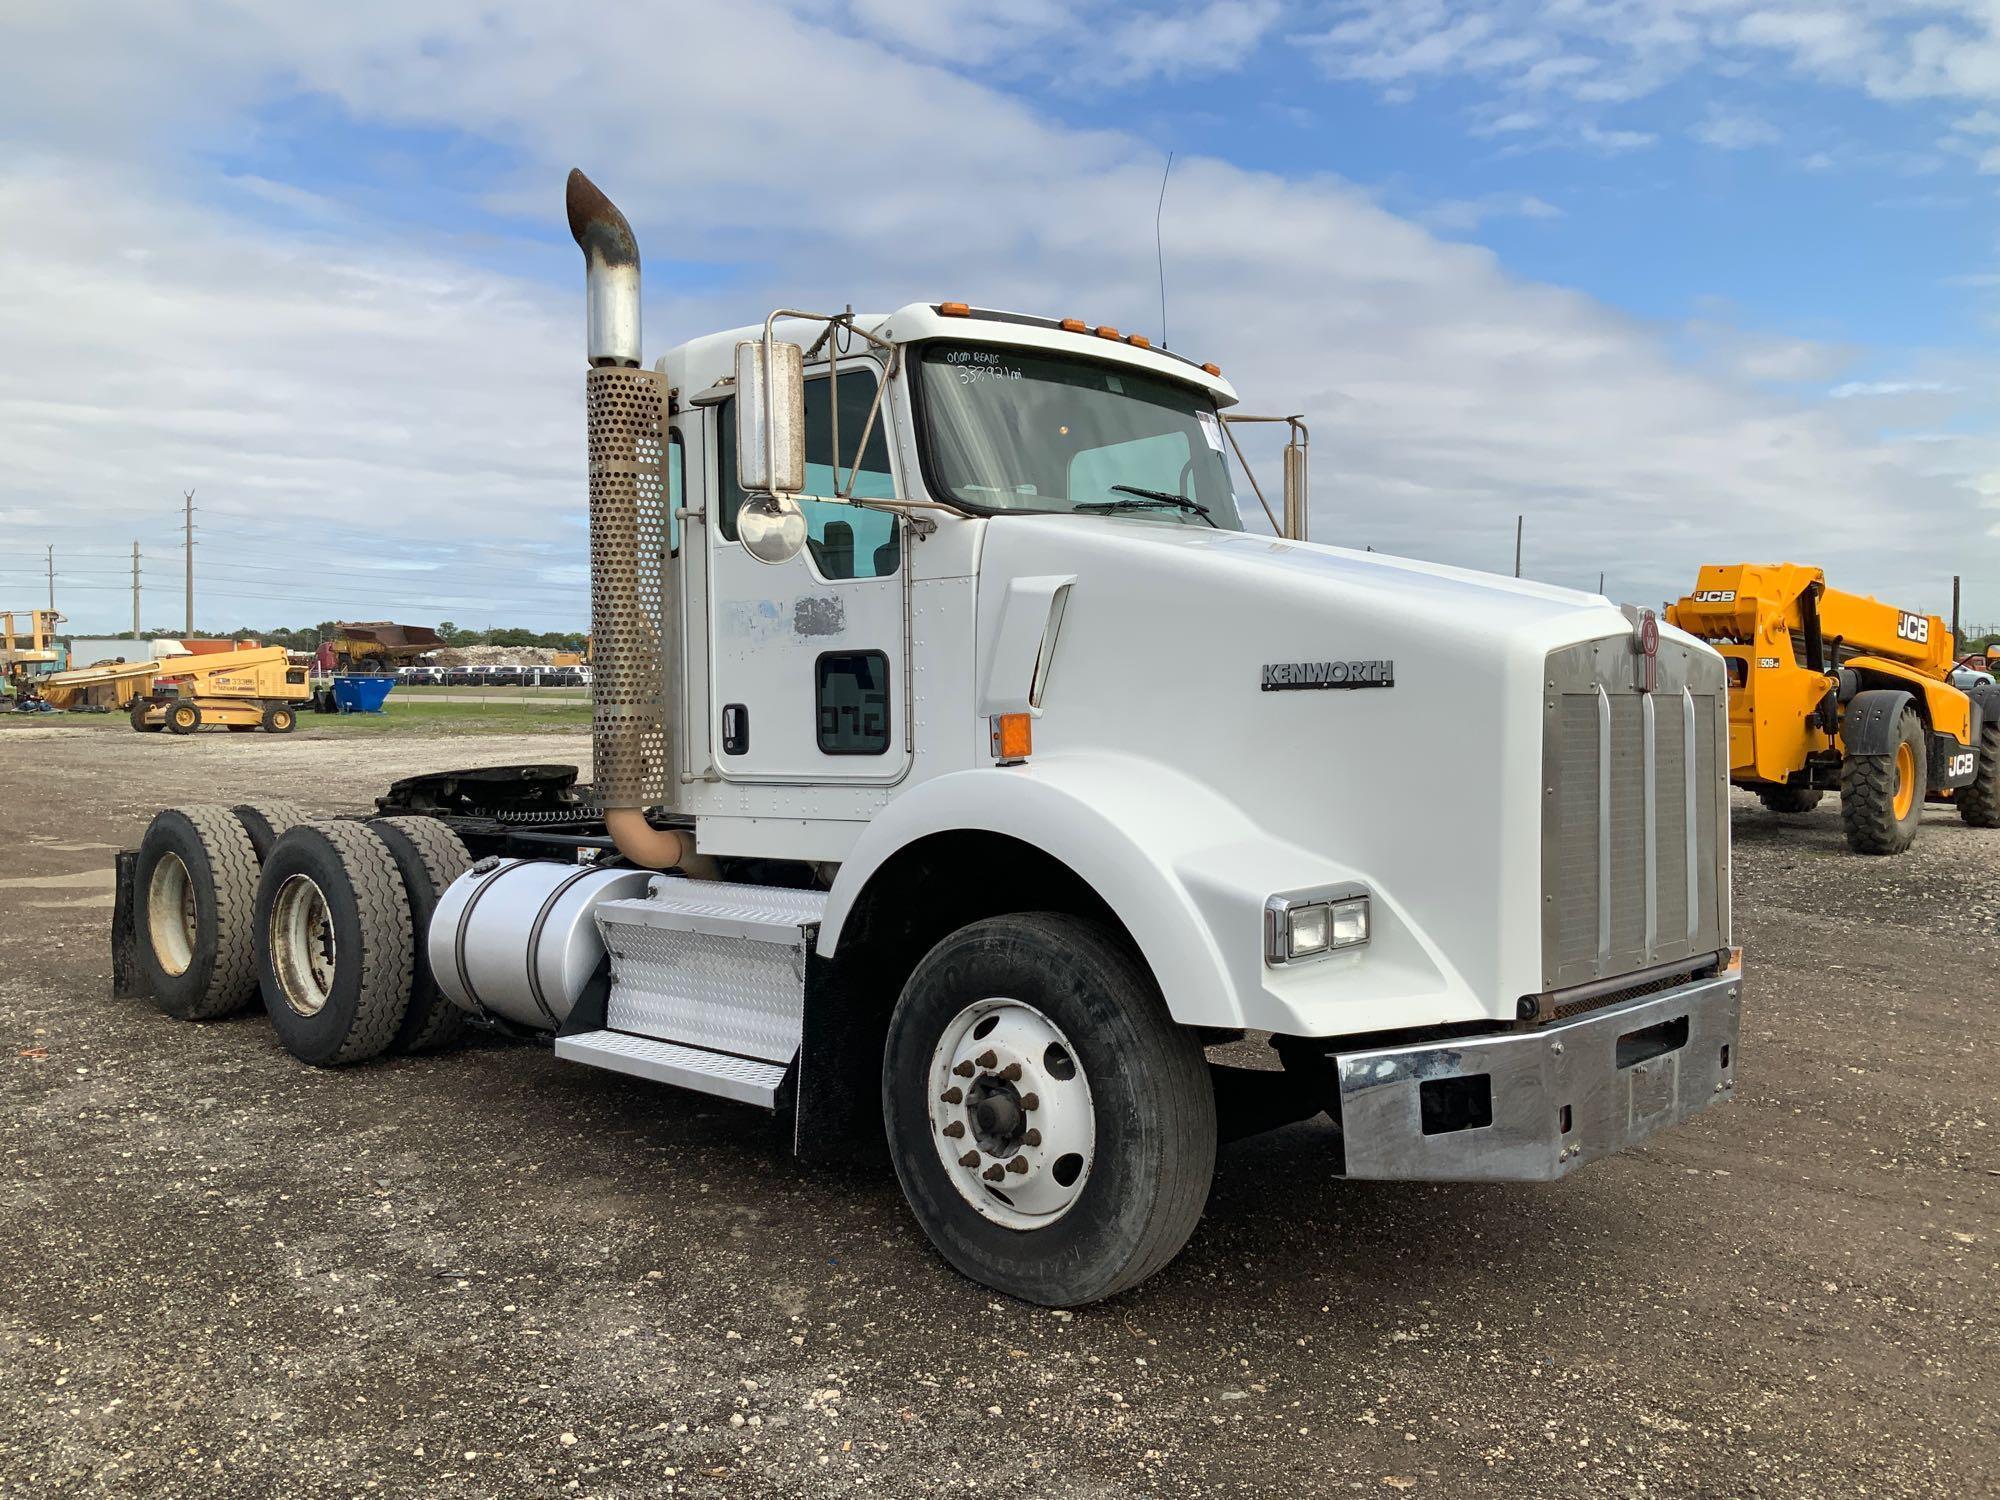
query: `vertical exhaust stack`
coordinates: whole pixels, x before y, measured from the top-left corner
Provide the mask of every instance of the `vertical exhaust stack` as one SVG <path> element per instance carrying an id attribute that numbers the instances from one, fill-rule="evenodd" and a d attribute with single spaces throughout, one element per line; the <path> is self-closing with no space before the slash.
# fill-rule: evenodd
<path id="1" fill-rule="evenodd" d="M 660 869 L 683 865 L 695 855 L 691 836 L 651 828 L 645 811 L 672 805 L 677 786 L 667 705 L 677 698 L 677 633 L 668 595 L 668 492 L 665 472 L 667 391 L 663 376 L 641 369 L 640 256 L 628 220 L 579 169 L 567 178 L 566 206 L 571 231 L 584 256 L 587 279 L 587 403 L 593 650 L 593 778 L 605 809 L 606 828 L 620 852 L 640 865 Z"/>

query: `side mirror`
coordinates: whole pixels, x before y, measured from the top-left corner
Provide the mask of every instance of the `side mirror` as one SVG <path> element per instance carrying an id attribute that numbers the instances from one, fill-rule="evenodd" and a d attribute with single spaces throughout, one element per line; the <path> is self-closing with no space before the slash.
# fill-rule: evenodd
<path id="1" fill-rule="evenodd" d="M 773 565 L 788 562 L 804 548 L 808 539 L 808 526 L 798 500 L 789 494 L 753 494 L 747 497 L 737 514 L 737 536 L 747 552 L 759 561 Z"/>
<path id="2" fill-rule="evenodd" d="M 805 488 L 805 442 L 803 350 L 794 342 L 745 340 L 736 345 L 736 413 L 737 475 L 739 484 L 749 494 L 794 495 Z"/>
<path id="3" fill-rule="evenodd" d="M 1296 540 L 1308 540 L 1309 520 L 1309 492 L 1308 449 L 1301 435 L 1301 428 L 1295 425 L 1292 434 L 1283 451 L 1283 509 L 1285 538 Z"/>

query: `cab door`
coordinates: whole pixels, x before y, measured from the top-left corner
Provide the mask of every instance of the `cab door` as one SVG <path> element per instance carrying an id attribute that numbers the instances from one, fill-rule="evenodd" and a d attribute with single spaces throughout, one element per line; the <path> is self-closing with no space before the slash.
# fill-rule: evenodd
<path id="1" fill-rule="evenodd" d="M 734 397 L 713 408 L 709 433 L 716 478 L 708 609 L 711 741 L 716 769 L 726 782 L 886 784 L 900 779 L 908 765 L 902 518 L 887 512 L 801 496 L 809 544 L 786 564 L 770 565 L 753 558 L 736 539 L 736 513 L 744 497 L 736 478 Z M 823 368 L 805 380 L 806 496 L 835 494 L 833 381 Z M 855 460 L 880 376 L 873 365 L 844 360 L 837 378 L 841 482 Z M 898 494 L 887 427 L 892 418 L 885 400 L 853 484 L 856 497 L 890 498 Z"/>

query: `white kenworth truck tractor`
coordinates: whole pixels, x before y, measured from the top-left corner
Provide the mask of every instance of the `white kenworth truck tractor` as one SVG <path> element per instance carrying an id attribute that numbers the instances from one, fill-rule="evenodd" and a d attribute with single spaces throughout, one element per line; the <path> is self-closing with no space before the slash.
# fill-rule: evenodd
<path id="1" fill-rule="evenodd" d="M 1323 1115 L 1327 1173 L 1374 1179 L 1555 1180 L 1730 1095 L 1742 978 L 1730 926 L 1725 666 L 1709 647 L 1597 596 L 1306 541 L 1304 425 L 1286 417 L 1282 521 L 1246 532 L 1232 486 L 1236 394 L 1217 369 L 1090 322 L 925 302 L 880 315 L 784 311 L 641 362 L 639 253 L 626 219 L 580 172 L 569 179 L 569 222 L 586 260 L 595 771 L 517 765 L 398 782 L 369 819 L 310 821 L 283 805 L 164 810 L 120 864 L 116 985 L 189 1019 L 228 1014 L 259 996 L 286 1047 L 312 1065 L 444 1045 L 469 1024 L 550 1043 L 554 1056 L 775 1111 L 805 1157 L 848 1159 L 884 1144 L 924 1233 L 968 1277 L 1038 1304 L 1082 1304 L 1130 1288 L 1173 1258 L 1201 1218 L 1220 1140 Z"/>

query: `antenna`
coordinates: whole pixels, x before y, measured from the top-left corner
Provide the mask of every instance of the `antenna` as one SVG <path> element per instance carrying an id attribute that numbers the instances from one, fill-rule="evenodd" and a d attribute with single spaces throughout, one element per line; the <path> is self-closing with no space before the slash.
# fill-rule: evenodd
<path id="1" fill-rule="evenodd" d="M 1161 320 L 1161 336 L 1160 341 L 1162 349 L 1168 348 L 1163 243 L 1161 235 L 1161 220 L 1165 193 L 1174 155 L 1171 149 L 1168 154 L 1156 206 L 1156 256 L 1158 267 Z"/>

